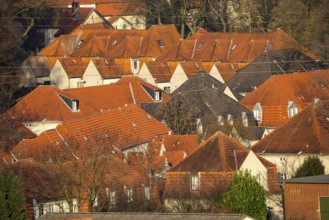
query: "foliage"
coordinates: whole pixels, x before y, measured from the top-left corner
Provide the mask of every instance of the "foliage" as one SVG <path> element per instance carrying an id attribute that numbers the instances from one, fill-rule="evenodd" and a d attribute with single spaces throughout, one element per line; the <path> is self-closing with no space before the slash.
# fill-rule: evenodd
<path id="1" fill-rule="evenodd" d="M 318 156 L 307 156 L 309 157 L 305 158 L 303 164 L 298 168 L 294 177 L 302 177 L 318 175 L 324 175 L 325 173 L 325 168 L 322 162 Z"/>
<path id="2" fill-rule="evenodd" d="M 160 114 L 163 118 L 168 127 L 172 129 L 173 130 L 175 134 L 179 135 L 180 134 L 190 134 L 195 132 L 196 128 L 196 118 L 200 111 L 194 106 L 189 105 L 185 99 L 182 96 L 178 95 L 174 97 L 167 103 L 163 103 L 160 107 L 159 110 Z"/>
<path id="3" fill-rule="evenodd" d="M 18 179 L 13 172 L 10 172 L 6 175 L 2 175 L 4 174 L 0 173 L 0 219 L 7 220 L 13 219 L 14 220 L 21 220 L 28 219 L 25 206 L 25 199 L 23 194 L 20 189 L 20 184 Z"/>
<path id="4" fill-rule="evenodd" d="M 248 171 L 241 171 L 234 174 L 230 188 L 228 192 L 224 194 L 223 202 L 224 206 L 230 208 L 234 211 L 242 214 L 246 214 L 252 217 L 259 219 L 265 219 L 266 215 L 266 196 L 265 191 L 261 185 L 257 181 Z"/>

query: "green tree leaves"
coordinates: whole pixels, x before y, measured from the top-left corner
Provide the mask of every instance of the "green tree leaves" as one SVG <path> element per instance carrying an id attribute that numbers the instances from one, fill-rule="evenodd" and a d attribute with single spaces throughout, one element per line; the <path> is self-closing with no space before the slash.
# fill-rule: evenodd
<path id="1" fill-rule="evenodd" d="M 0 175 L 0 219 L 5 220 L 23 220 L 28 219 L 25 207 L 25 199 L 23 194 L 20 190 L 20 184 L 18 179 L 13 172 L 9 172 L 8 175 L 4 176 L 1 172 Z"/>
<path id="2" fill-rule="evenodd" d="M 294 177 L 302 177 L 318 175 L 324 175 L 325 173 L 325 168 L 322 162 L 318 156 L 310 156 L 306 158 L 305 157 L 303 164 L 298 168 Z"/>
<path id="3" fill-rule="evenodd" d="M 265 204 L 266 198 L 265 191 L 261 185 L 257 181 L 247 170 L 243 172 L 241 171 L 234 174 L 230 188 L 228 192 L 224 194 L 223 203 L 226 207 L 231 209 L 236 212 L 243 214 L 246 214 L 252 217 L 259 219 L 265 219 L 266 215 L 266 202 Z"/>

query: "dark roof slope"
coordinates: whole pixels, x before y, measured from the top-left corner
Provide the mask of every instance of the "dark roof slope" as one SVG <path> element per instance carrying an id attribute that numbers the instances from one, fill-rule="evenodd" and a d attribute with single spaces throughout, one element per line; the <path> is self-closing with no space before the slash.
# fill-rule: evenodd
<path id="1" fill-rule="evenodd" d="M 312 70 L 317 69 L 322 69 L 325 67 L 312 59 L 296 49 L 284 49 L 282 50 L 267 50 L 248 65 L 240 69 L 227 83 L 230 88 L 234 91 L 241 93 L 248 93 L 252 91 L 259 86 L 273 75 L 284 74 L 296 72 L 303 72 Z"/>
<path id="2" fill-rule="evenodd" d="M 315 184 L 329 184 L 329 175 L 316 175 L 318 176 L 313 176 L 303 177 L 295 178 L 284 180 L 285 183 L 295 183 L 310 184 L 308 183 Z"/>

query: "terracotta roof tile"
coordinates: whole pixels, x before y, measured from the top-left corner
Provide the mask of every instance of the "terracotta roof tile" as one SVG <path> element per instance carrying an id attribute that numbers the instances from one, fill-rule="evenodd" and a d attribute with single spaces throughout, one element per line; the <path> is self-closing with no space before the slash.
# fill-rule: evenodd
<path id="1" fill-rule="evenodd" d="M 65 97 L 69 99 L 74 99 L 74 97 L 70 97 L 61 90 L 53 86 L 39 86 L 21 100 L 14 106 L 6 112 L 6 115 L 13 116 L 18 120 L 24 122 L 30 122 L 47 120 L 48 121 L 63 121 L 71 119 L 75 119 L 83 117 L 87 115 L 93 114 L 96 112 L 88 107 L 83 103 L 79 103 L 79 111 L 72 111 L 71 109 L 60 96 Z"/>
<path id="2" fill-rule="evenodd" d="M 75 35 L 61 35 L 46 47 L 41 50 L 37 55 L 40 56 L 45 56 L 50 57 L 54 56 L 59 57 L 63 57 L 72 53 L 74 50 L 77 44 L 77 36 Z"/>
<path id="3" fill-rule="evenodd" d="M 129 3 L 124 1 L 123 1 L 118 4 L 117 2 L 113 3 L 109 2 L 110 3 L 99 3 L 96 5 L 96 9 L 104 16 L 107 16 L 112 15 L 110 16 L 117 15 L 125 15 L 127 14 L 127 10 L 129 7 Z"/>
<path id="4" fill-rule="evenodd" d="M 105 59 L 99 58 L 101 59 L 92 59 L 92 61 L 101 75 L 104 79 L 116 78 L 126 76 L 132 75 L 131 69 L 129 67 L 129 71 L 126 71 L 126 68 L 118 62 L 114 62 L 116 61 L 112 59 Z"/>
<path id="5" fill-rule="evenodd" d="M 228 63 L 216 63 L 215 66 L 221 75 L 224 81 L 225 82 L 226 82 L 233 77 L 236 72 L 241 68 L 238 64 Z"/>
<path id="6" fill-rule="evenodd" d="M 74 57 L 71 57 L 67 58 L 59 58 L 58 61 L 60 62 L 68 76 L 68 77 L 72 78 L 77 77 L 82 77 L 88 65 L 88 63 L 84 62 L 82 59 Z"/>
<path id="7" fill-rule="evenodd" d="M 199 144 L 198 136 L 196 135 L 168 135 L 163 138 L 163 143 L 165 148 L 167 152 L 178 151 L 182 151 L 186 152 L 187 155 L 189 155 L 193 152 L 198 148 Z"/>
<path id="8" fill-rule="evenodd" d="M 272 132 L 252 147 L 253 151 L 257 153 L 289 153 L 296 154 L 300 153 L 311 154 L 329 154 L 329 103 L 324 101 L 323 103 L 312 105 L 308 107 L 303 111 L 296 115 L 283 125 Z"/>
<path id="9" fill-rule="evenodd" d="M 145 62 L 145 64 L 156 82 L 169 82 L 172 75 L 174 71 L 174 67 L 173 69 L 174 64 L 173 63 L 171 67 L 167 62 L 163 62 L 152 61 L 148 62 Z"/>
<path id="10" fill-rule="evenodd" d="M 249 94 L 240 102 L 251 110 L 252 110 L 256 103 L 260 103 L 263 110 L 262 125 L 266 126 L 275 127 L 281 125 L 289 120 L 287 108 L 289 100 L 296 103 L 299 111 L 303 109 L 308 105 L 314 102 L 315 97 L 321 100 L 329 100 L 329 70 L 323 70 L 321 71 L 317 71 L 293 74 L 288 74 L 273 76 L 252 93 Z"/>

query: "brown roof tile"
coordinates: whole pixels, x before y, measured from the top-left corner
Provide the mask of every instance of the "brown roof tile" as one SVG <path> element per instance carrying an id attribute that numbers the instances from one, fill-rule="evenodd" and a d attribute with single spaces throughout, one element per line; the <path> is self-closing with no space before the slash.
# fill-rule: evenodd
<path id="1" fill-rule="evenodd" d="M 296 154 L 300 153 L 311 154 L 329 154 L 329 103 L 324 101 L 323 103 L 312 105 L 307 108 L 295 116 L 283 125 L 272 132 L 252 147 L 252 150 L 257 153 L 261 153 L 265 154 L 270 153 L 289 153 Z"/>
<path id="2" fill-rule="evenodd" d="M 57 60 L 60 62 L 68 76 L 68 77 L 72 78 L 77 77 L 82 77 L 88 65 L 88 63 L 84 62 L 82 59 L 74 57 L 71 57 L 67 58 L 61 58 Z"/>
<path id="3" fill-rule="evenodd" d="M 163 138 L 163 143 L 165 148 L 167 152 L 178 151 L 185 151 L 188 156 L 198 148 L 199 144 L 198 136 L 196 135 L 168 135 Z"/>
<path id="4" fill-rule="evenodd" d="M 151 61 L 149 62 L 145 62 L 145 64 L 156 82 L 169 82 L 173 73 L 174 69 L 173 67 L 174 65 L 173 63 L 171 66 L 166 62 Z M 177 63 L 176 64 L 177 66 Z"/>
<path id="5" fill-rule="evenodd" d="M 242 98 L 241 103 L 251 110 L 252 110 L 256 103 L 260 103 L 263 109 L 262 124 L 264 126 L 276 127 L 289 120 L 287 108 L 288 106 L 288 101 L 292 101 L 297 104 L 299 111 L 303 109 L 308 105 L 314 102 L 315 97 L 321 100 L 329 100 L 329 70 L 322 70 L 320 71 L 306 72 L 304 73 L 288 74 L 273 76 L 253 92 L 249 94 L 243 99 Z"/>

